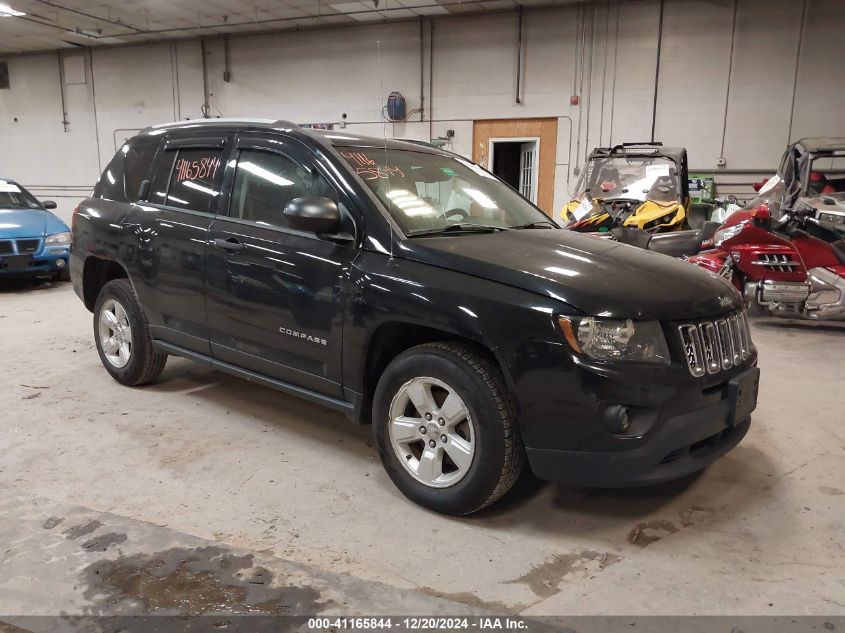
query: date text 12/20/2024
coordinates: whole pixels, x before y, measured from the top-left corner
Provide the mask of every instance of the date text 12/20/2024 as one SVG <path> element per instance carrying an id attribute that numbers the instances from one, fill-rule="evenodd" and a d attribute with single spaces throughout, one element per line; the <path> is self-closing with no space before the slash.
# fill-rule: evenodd
<path id="1" fill-rule="evenodd" d="M 370 630 L 395 629 L 399 631 L 430 630 L 528 630 L 528 624 L 526 620 L 516 617 L 498 617 L 494 616 L 458 617 L 417 616 L 413 617 L 364 617 L 308 618 L 307 629 L 311 631 L 363 630 Z"/>

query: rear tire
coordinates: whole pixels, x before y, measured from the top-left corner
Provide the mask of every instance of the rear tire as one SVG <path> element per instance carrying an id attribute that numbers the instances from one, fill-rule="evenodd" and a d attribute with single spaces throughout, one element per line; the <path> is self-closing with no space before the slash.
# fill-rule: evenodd
<path id="1" fill-rule="evenodd" d="M 96 346 L 103 366 L 116 381 L 128 386 L 138 386 L 152 382 L 162 373 L 167 360 L 167 355 L 156 353 L 153 349 L 147 321 L 131 283 L 125 279 L 112 280 L 104 285 L 99 294 L 95 306 L 93 323 Z"/>
<path id="2" fill-rule="evenodd" d="M 524 452 L 512 402 L 501 373 L 491 362 L 466 345 L 442 342 L 417 346 L 402 353 L 389 364 L 382 375 L 374 396 L 373 434 L 382 462 L 392 481 L 406 497 L 418 504 L 437 512 L 453 515 L 466 515 L 477 511 L 497 501 L 512 487 L 523 467 Z"/>

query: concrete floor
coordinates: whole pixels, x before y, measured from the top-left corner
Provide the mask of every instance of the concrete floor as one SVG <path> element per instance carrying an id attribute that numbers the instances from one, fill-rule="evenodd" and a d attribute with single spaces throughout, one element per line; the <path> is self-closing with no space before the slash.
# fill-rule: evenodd
<path id="1" fill-rule="evenodd" d="M 435 608 L 453 612 L 468 609 L 527 614 L 845 614 L 845 432 L 841 384 L 845 343 L 845 326 L 764 320 L 752 323 L 763 373 L 760 401 L 750 433 L 739 447 L 698 477 L 651 489 L 598 491 L 525 481 L 504 502 L 472 518 L 456 519 L 435 515 L 405 501 L 383 473 L 366 427 L 355 427 L 335 412 L 172 358 L 158 385 L 135 389 L 121 387 L 102 369 L 92 340 L 91 317 L 66 284 L 26 284 L 0 287 L 0 344 L 2 373 L 0 447 L 0 613 L 93 612 L 115 609 L 143 612 L 157 607 L 138 599 L 121 602 L 114 587 L 91 587 L 91 565 L 110 565 L 118 555 L 138 566 L 182 548 L 202 549 L 209 556 L 255 554 L 255 564 L 293 579 L 308 578 L 330 610 L 357 612 L 420 612 Z"/>

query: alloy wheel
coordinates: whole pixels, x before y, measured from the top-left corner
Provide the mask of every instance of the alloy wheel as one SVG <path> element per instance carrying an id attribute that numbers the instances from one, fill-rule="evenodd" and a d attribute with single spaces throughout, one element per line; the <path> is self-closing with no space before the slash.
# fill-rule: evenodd
<path id="1" fill-rule="evenodd" d="M 127 365 L 131 357 L 132 347 L 132 330 L 126 310 L 116 299 L 107 299 L 101 307 L 98 323 L 98 331 L 103 354 L 108 362 L 116 368 L 122 368 Z"/>
<path id="2" fill-rule="evenodd" d="M 394 396 L 390 406 L 389 435 L 390 443 L 397 457 L 405 468 L 418 482 L 433 488 L 444 488 L 454 485 L 466 476 L 474 458 L 476 443 L 474 426 L 466 405 L 454 389 L 443 381 L 430 377 L 416 377 L 403 384 Z"/>

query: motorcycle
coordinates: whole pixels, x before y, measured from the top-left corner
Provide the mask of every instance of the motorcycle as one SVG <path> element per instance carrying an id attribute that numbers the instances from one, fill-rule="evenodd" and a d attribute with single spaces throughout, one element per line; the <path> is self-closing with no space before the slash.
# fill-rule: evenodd
<path id="1" fill-rule="evenodd" d="M 845 320 L 845 241 L 842 231 L 836 224 L 815 219 L 816 209 L 800 199 L 793 209 L 782 210 L 780 219 L 774 219 L 767 204 L 733 213 L 714 235 L 715 248 L 692 257 L 687 261 L 729 279 L 743 295 L 750 309 L 762 311 L 776 317 L 818 320 Z"/>

